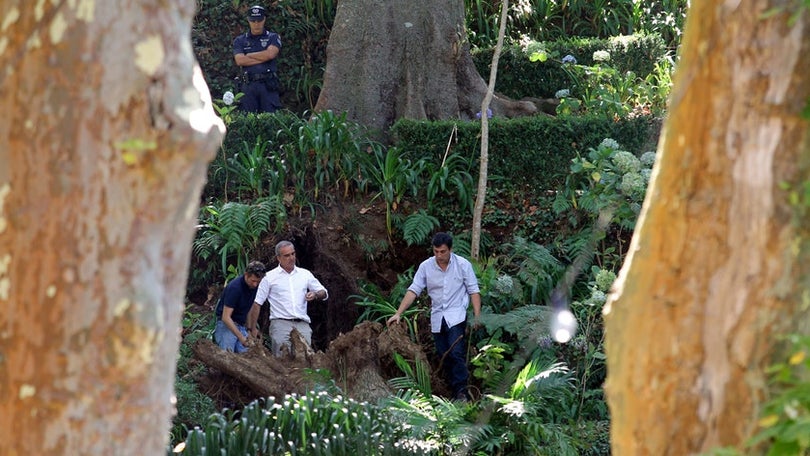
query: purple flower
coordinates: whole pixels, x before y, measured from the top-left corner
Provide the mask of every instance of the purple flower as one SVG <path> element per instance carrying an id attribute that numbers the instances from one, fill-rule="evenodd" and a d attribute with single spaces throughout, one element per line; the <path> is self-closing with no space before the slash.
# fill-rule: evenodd
<path id="1" fill-rule="evenodd" d="M 492 110 L 488 108 L 487 111 L 487 118 L 492 118 L 493 114 L 492 115 Z M 476 113 L 476 117 L 477 119 L 481 119 L 481 113 L 480 111 Z"/>

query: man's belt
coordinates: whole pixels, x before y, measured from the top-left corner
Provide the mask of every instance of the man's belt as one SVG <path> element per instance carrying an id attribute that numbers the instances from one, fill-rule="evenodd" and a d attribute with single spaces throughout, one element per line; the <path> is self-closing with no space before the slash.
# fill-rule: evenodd
<path id="1" fill-rule="evenodd" d="M 252 82 L 259 81 L 275 77 L 275 73 L 271 72 L 267 72 L 265 73 L 245 73 L 244 78 L 246 82 Z"/>

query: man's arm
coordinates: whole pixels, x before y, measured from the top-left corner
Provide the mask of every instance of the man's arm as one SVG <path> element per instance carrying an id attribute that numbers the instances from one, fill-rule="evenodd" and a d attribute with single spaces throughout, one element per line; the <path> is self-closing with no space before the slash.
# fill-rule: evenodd
<path id="1" fill-rule="evenodd" d="M 474 318 L 474 325 L 477 326 L 479 325 L 480 314 L 481 310 L 481 302 L 480 293 L 471 293 L 470 297 L 473 308 Z"/>
<path id="2" fill-rule="evenodd" d="M 305 300 L 308 302 L 315 300 L 324 300 L 328 299 L 328 292 L 322 284 L 315 276 L 310 273 L 308 278 L 307 285 L 307 289 L 308 291 L 305 295 Z"/>
<path id="3" fill-rule="evenodd" d="M 401 315 L 406 311 L 415 300 L 417 296 L 413 291 L 407 290 L 397 310 L 394 315 L 390 317 L 387 321 L 387 325 L 389 326 L 393 323 L 399 323 Z"/>
<path id="4" fill-rule="evenodd" d="M 265 50 L 254 52 L 247 54 L 235 54 L 234 58 L 237 65 L 243 67 L 251 66 L 269 61 L 276 58 L 280 52 L 279 48 L 273 45 L 269 45 Z"/>
<path id="5" fill-rule="evenodd" d="M 322 287 L 322 289 L 314 291 L 310 291 L 305 294 L 305 300 L 308 302 L 315 300 L 323 300 L 327 299 L 328 295 L 326 289 Z"/>
<path id="6" fill-rule="evenodd" d="M 241 344 L 247 347 L 248 343 L 247 339 L 241 334 L 232 318 L 233 307 L 223 306 L 222 320 L 225 325 L 237 338 Z"/>
<path id="7" fill-rule="evenodd" d="M 257 337 L 259 333 L 257 322 L 260 314 L 261 305 L 255 301 L 249 312 L 247 318 L 246 327 L 252 337 Z"/>

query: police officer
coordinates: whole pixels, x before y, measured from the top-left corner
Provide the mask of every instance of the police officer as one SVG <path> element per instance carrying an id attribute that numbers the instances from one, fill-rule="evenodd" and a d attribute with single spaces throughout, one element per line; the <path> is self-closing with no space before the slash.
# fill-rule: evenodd
<path id="1" fill-rule="evenodd" d="M 233 44 L 234 60 L 241 70 L 242 91 L 244 95 L 241 99 L 241 106 L 244 111 L 251 112 L 274 112 L 281 108 L 279 92 L 280 84 L 276 72 L 276 60 L 281 48 L 281 37 L 276 33 L 265 30 L 266 10 L 261 6 L 251 6 L 248 11 L 249 31 L 236 37 Z"/>

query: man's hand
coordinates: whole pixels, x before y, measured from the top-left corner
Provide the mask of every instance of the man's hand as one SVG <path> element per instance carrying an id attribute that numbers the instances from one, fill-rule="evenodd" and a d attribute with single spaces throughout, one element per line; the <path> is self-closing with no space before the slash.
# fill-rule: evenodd
<path id="1" fill-rule="evenodd" d="M 254 346 L 254 343 L 255 339 L 251 337 L 246 337 L 243 342 L 241 342 L 244 347 L 250 348 Z"/>
<path id="2" fill-rule="evenodd" d="M 397 313 L 396 313 L 388 319 L 386 324 L 389 326 L 393 323 L 399 323 L 400 321 L 400 315 Z"/>
<path id="3" fill-rule="evenodd" d="M 305 300 L 309 302 L 315 300 L 323 299 L 327 296 L 324 293 L 322 296 L 321 291 L 318 291 L 314 292 L 310 291 L 305 294 Z"/>

